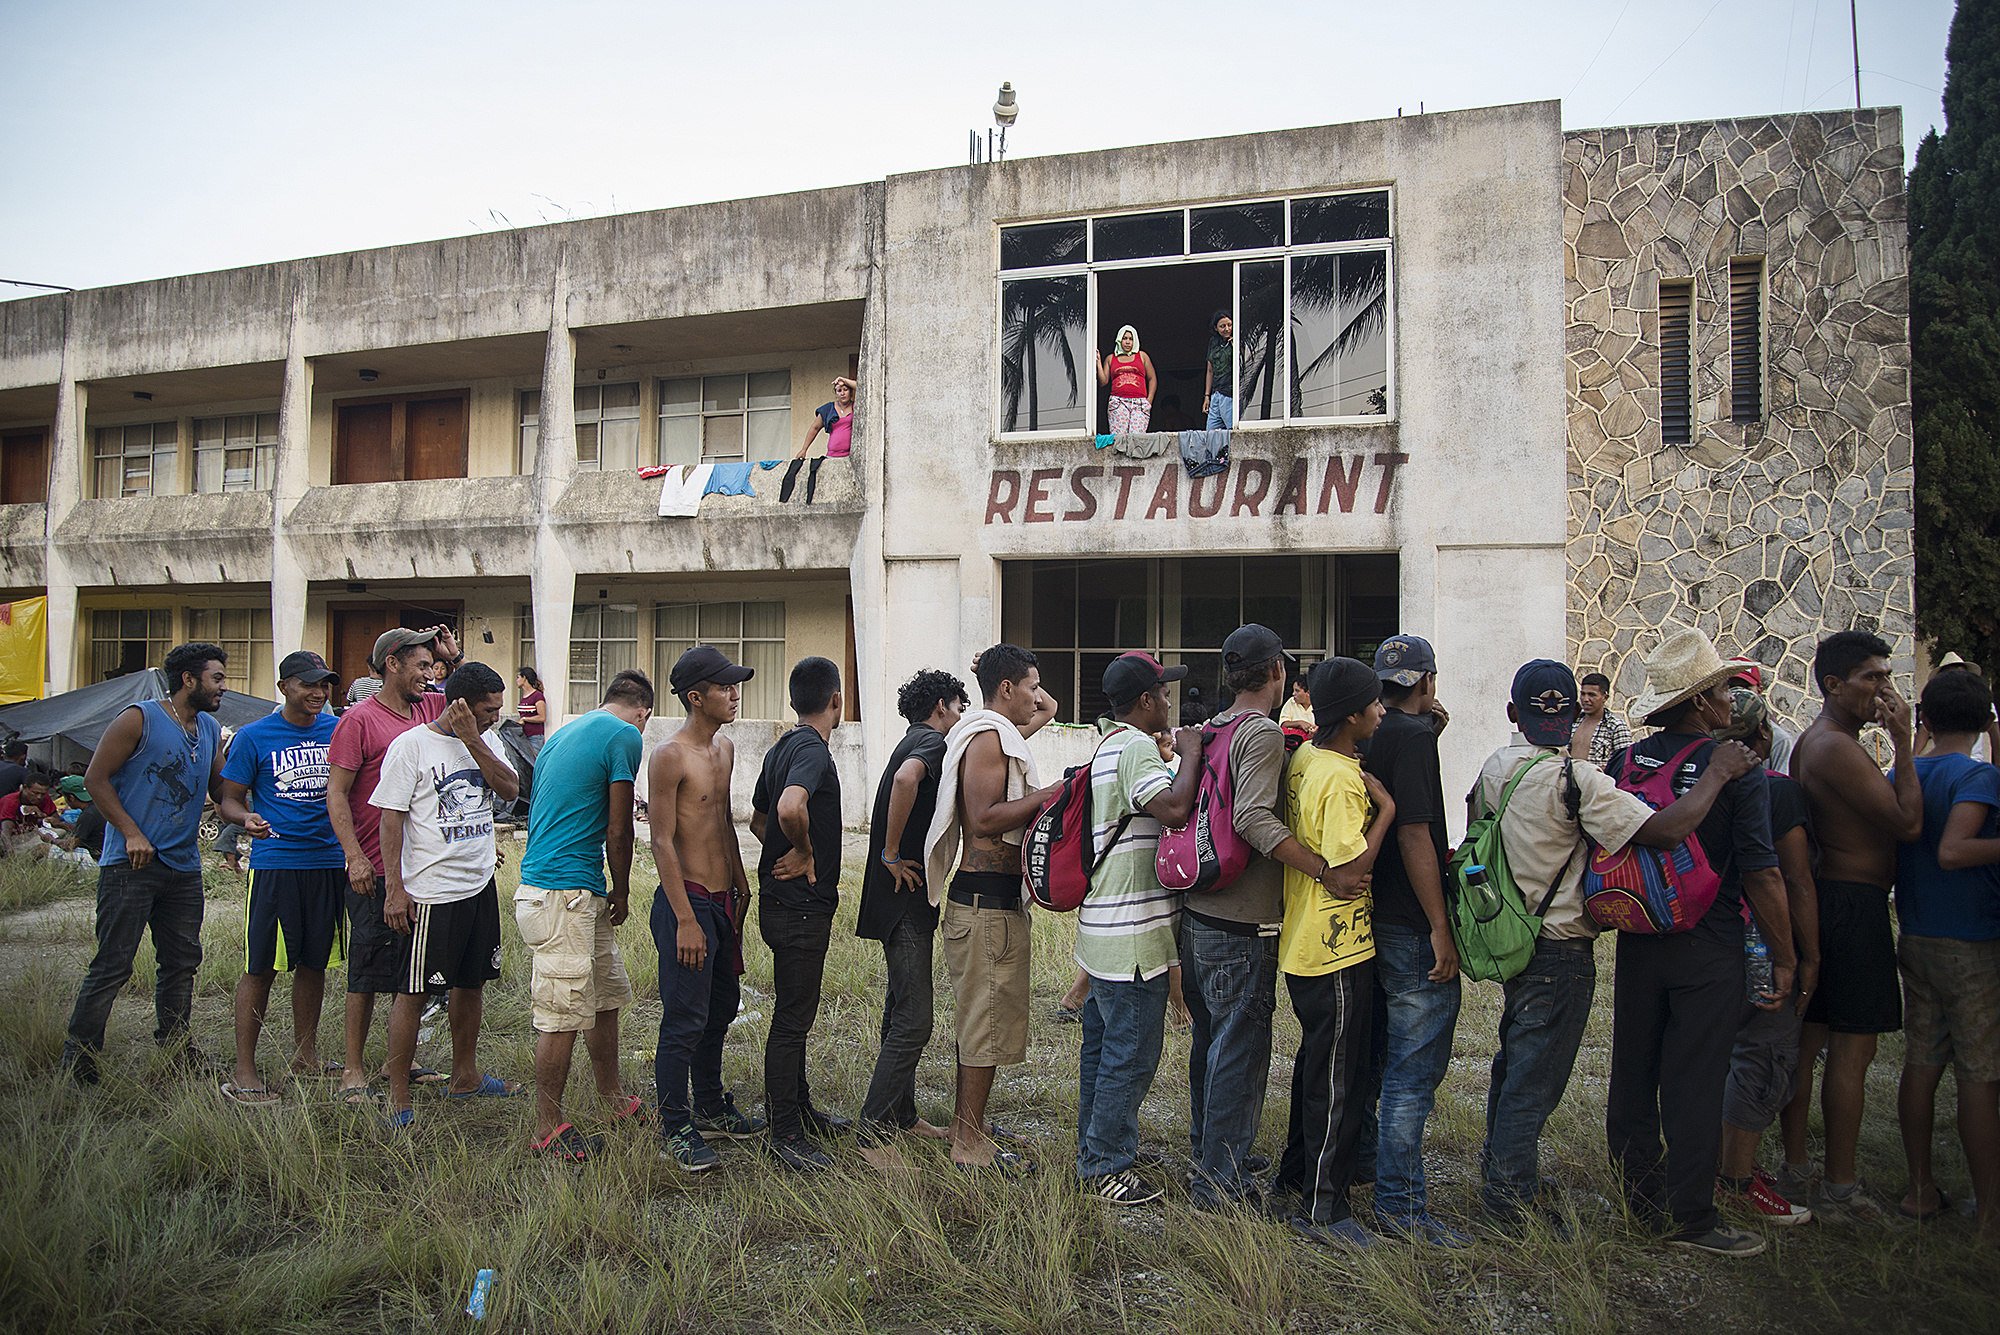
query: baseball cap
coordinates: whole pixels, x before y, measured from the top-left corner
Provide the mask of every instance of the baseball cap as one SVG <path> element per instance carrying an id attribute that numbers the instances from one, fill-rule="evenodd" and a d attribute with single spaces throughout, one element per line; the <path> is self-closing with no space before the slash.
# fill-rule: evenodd
<path id="1" fill-rule="evenodd" d="M 74 801 L 90 801 L 84 777 L 75 775 L 66 775 L 59 780 L 56 786 L 58 792 L 67 799 Z"/>
<path id="2" fill-rule="evenodd" d="M 670 674 L 670 684 L 677 695 L 705 681 L 721 685 L 739 684 L 754 677 L 754 669 L 732 663 L 720 650 L 708 645 L 698 645 L 684 652 L 677 660 Z"/>
<path id="3" fill-rule="evenodd" d="M 1533 745 L 1561 747 L 1569 745 L 1580 709 L 1577 684 L 1572 670 L 1564 664 L 1549 659 L 1537 659 L 1524 664 L 1516 673 L 1511 687 L 1511 698 L 1523 736 Z"/>
<path id="4" fill-rule="evenodd" d="M 1424 674 L 1437 672 L 1434 650 L 1427 640 L 1413 635 L 1397 635 L 1382 642 L 1374 657 L 1374 667 L 1379 678 L 1406 688 L 1416 686 Z"/>
<path id="5" fill-rule="evenodd" d="M 1167 669 L 1150 655 L 1137 650 L 1119 655 L 1107 665 L 1102 678 L 1102 690 L 1114 708 L 1122 708 L 1134 702 L 1147 691 L 1163 684 L 1181 680 L 1187 675 L 1188 669 L 1184 664 Z"/>
<path id="6" fill-rule="evenodd" d="M 1731 669 L 1730 682 L 1745 684 L 1753 690 L 1761 692 L 1763 688 L 1762 665 L 1755 660 L 1742 659 L 1727 660 L 1727 666 Z"/>
<path id="7" fill-rule="evenodd" d="M 1232 632 L 1223 642 L 1222 651 L 1225 672 L 1262 666 L 1286 654 L 1282 640 L 1274 631 L 1258 623 L 1249 623 Z"/>
<path id="8" fill-rule="evenodd" d="M 431 646 L 435 641 L 435 632 L 396 628 L 385 632 L 376 640 L 369 661 L 371 668 L 380 671 L 389 655 L 418 645 Z"/>
<path id="9" fill-rule="evenodd" d="M 314 685 L 323 682 L 338 682 L 338 674 L 331 670 L 320 655 L 307 651 L 296 651 L 285 656 L 279 667 L 279 681 L 295 678 L 305 685 Z"/>

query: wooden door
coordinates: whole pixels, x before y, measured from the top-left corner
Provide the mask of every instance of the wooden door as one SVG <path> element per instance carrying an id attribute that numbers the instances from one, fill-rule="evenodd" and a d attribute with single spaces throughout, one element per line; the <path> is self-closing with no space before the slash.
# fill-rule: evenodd
<path id="1" fill-rule="evenodd" d="M 407 437 L 405 478 L 412 480 L 439 478 L 464 478 L 467 470 L 467 400 L 462 396 L 412 400 L 407 403 Z"/>
<path id="2" fill-rule="evenodd" d="M 39 429 L 12 432 L 0 437 L 0 504 L 43 503 L 47 500 L 48 476 L 48 431 Z"/>
<path id="3" fill-rule="evenodd" d="M 397 609 L 393 604 L 376 603 L 342 607 L 330 607 L 331 638 L 330 666 L 340 674 L 343 687 L 360 677 L 373 675 L 368 660 L 376 640 L 380 635 L 398 624 Z"/>
<path id="4" fill-rule="evenodd" d="M 395 460 L 394 418 L 397 404 L 382 402 L 343 405 L 338 409 L 333 481 L 337 484 L 364 483 L 398 480 L 400 473 Z"/>

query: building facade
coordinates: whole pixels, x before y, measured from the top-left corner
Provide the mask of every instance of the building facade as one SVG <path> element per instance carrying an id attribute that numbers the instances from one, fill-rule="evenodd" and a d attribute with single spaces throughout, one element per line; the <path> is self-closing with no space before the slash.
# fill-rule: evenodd
<path id="1" fill-rule="evenodd" d="M 1395 629 L 1429 635 L 1444 667 L 1447 783 L 1460 791 L 1506 730 L 1505 687 L 1517 662 L 1540 654 L 1607 669 L 1630 692 L 1657 627 L 1691 621 L 1775 669 L 1782 711 L 1802 711 L 1811 643 L 1822 627 L 1872 624 L 1910 656 L 1910 450 L 1899 118 L 1882 110 L 1564 134 L 1553 102 L 912 173 L 858 186 L 567 223 L 0 304 L 0 597 L 49 593 L 51 691 L 158 660 L 170 643 L 199 636 L 230 647 L 232 684 L 269 694 L 275 656 L 313 646 L 351 676 L 382 628 L 452 621 L 484 662 L 538 667 L 559 717 L 588 708 L 618 668 L 664 669 L 687 644 L 713 642 L 757 668 L 738 728 L 740 793 L 786 720 L 785 667 L 809 653 L 844 665 L 851 722 L 835 735 L 853 819 L 897 735 L 894 686 L 922 666 L 966 671 L 975 650 L 1002 637 L 1035 649 L 1067 723 L 1090 720 L 1107 657 L 1136 646 L 1191 665 L 1197 689 L 1214 692 L 1220 638 L 1243 619 L 1271 623 L 1308 657 L 1366 652 Z M 1200 427 L 1212 316 L 1236 328 L 1226 365 L 1239 416 L 1225 472 L 1191 478 L 1165 433 Z M 1111 439 L 1093 361 L 1129 323 L 1156 367 L 1155 437 Z M 852 451 L 778 489 L 836 374 L 859 381 Z M 751 494 L 706 496 L 692 516 L 666 517 L 648 464 L 751 463 Z M 1052 729 L 1041 744 L 1052 766 L 1088 748 L 1083 729 Z"/>

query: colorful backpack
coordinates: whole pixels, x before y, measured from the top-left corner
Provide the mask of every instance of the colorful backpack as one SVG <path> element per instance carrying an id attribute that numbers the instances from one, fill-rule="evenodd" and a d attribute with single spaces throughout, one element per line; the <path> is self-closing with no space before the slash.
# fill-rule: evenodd
<path id="1" fill-rule="evenodd" d="M 1057 912 L 1075 912 L 1088 893 L 1091 876 L 1099 860 L 1093 836 L 1094 824 L 1091 813 L 1093 760 L 1066 770 L 1059 791 L 1049 799 L 1024 833 L 1022 848 L 1023 876 L 1034 902 L 1041 908 Z M 1115 846 L 1133 816 L 1129 812 L 1115 828 L 1106 849 Z"/>
<path id="2" fill-rule="evenodd" d="M 1646 848 L 1633 842 L 1616 851 L 1608 851 L 1591 841 L 1581 890 L 1588 914 L 1599 926 L 1639 934 L 1665 934 L 1689 930 L 1708 912 L 1720 891 L 1720 880 L 1697 838 L 1693 834 L 1673 849 Z M 1637 796 L 1656 812 L 1676 800 L 1672 782 L 1683 766 L 1709 739 L 1694 740 L 1666 762 L 1637 762 L 1630 747 L 1621 754 L 1618 773 L 1613 776 L 1618 788 Z"/>
<path id="3" fill-rule="evenodd" d="M 1246 712 L 1221 725 L 1203 725 L 1202 771 L 1193 811 L 1185 825 L 1167 829 L 1161 834 L 1156 855 L 1156 872 L 1163 889 L 1197 894 L 1220 890 L 1238 879 L 1256 852 L 1236 830 L 1233 821 L 1233 777 L 1229 763 L 1230 750 L 1238 728 L 1248 716 Z"/>

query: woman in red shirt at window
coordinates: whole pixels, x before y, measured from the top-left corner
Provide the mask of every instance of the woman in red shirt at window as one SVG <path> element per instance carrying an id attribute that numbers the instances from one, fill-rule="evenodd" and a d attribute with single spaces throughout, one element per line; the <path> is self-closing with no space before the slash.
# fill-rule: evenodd
<path id="1" fill-rule="evenodd" d="M 539 675 L 533 667 L 523 665 L 517 673 L 516 687 L 521 692 L 517 715 L 530 752 L 538 754 L 543 740 L 546 722 L 545 697 Z"/>
<path id="2" fill-rule="evenodd" d="M 1094 352 L 1098 382 L 1110 387 L 1107 428 L 1111 434 L 1143 433 L 1148 430 L 1152 402 L 1157 389 L 1157 379 L 1150 357 L 1140 350 L 1138 334 L 1131 325 L 1119 328 L 1110 359 Z"/>

